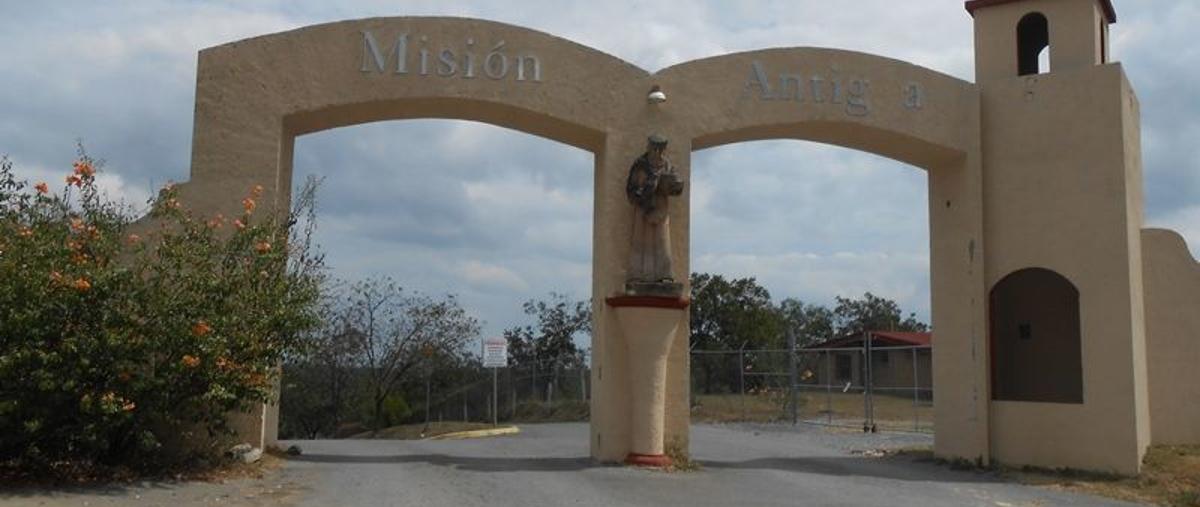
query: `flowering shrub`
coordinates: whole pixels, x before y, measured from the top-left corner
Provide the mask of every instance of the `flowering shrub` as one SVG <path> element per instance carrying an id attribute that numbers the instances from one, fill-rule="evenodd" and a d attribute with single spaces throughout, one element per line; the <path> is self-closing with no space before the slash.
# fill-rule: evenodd
<path id="1" fill-rule="evenodd" d="M 81 153 L 61 193 L 52 193 L 47 183 L 28 184 L 14 179 L 10 161 L 0 159 L 0 462 L 46 465 L 57 461 L 154 466 L 183 456 L 176 444 L 204 442 L 226 431 L 226 414 L 270 399 L 281 359 L 303 348 L 305 331 L 315 325 L 321 258 L 310 253 L 312 186 L 297 200 L 302 206 L 288 214 L 255 213 L 263 188 L 248 189 L 241 217 L 198 217 L 187 211 L 176 190 L 167 186 L 150 204 L 150 225 L 133 223 L 133 212 L 102 197 L 96 186 L 96 163 Z M 288 228 L 307 214 L 309 226 Z"/>

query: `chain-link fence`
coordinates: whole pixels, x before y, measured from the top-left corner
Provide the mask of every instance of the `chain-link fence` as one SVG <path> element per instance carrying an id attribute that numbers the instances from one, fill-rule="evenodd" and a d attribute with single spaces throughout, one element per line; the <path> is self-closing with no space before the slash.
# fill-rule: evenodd
<path id="1" fill-rule="evenodd" d="M 874 346 L 866 340 L 861 345 L 823 348 L 812 347 L 770 350 L 691 350 L 693 419 L 715 421 L 783 421 L 860 428 L 866 431 L 902 431 L 933 432 L 931 373 L 931 349 L 929 345 L 897 346 Z"/>
<path id="2" fill-rule="evenodd" d="M 432 422 L 450 421 L 481 422 L 583 420 L 588 417 L 588 401 L 590 397 L 590 369 L 585 365 L 569 365 L 551 358 L 533 363 L 512 365 L 504 368 L 480 369 L 452 383 L 453 387 L 446 387 L 436 378 L 439 373 L 435 370 L 426 372 L 424 399 L 418 399 L 412 408 L 416 419 Z"/>
<path id="3" fill-rule="evenodd" d="M 875 346 L 867 342 L 854 346 L 828 347 L 798 347 L 791 349 L 691 350 L 692 418 L 698 421 L 723 421 L 792 422 L 856 428 L 868 431 L 933 431 L 932 363 L 930 346 Z M 426 380 L 426 396 L 414 400 L 412 408 L 416 420 L 441 421 L 492 422 L 494 417 L 497 422 L 520 421 L 586 420 L 590 395 L 590 368 L 549 359 L 497 369 L 480 369 L 450 382 L 438 381 L 436 369 Z"/>

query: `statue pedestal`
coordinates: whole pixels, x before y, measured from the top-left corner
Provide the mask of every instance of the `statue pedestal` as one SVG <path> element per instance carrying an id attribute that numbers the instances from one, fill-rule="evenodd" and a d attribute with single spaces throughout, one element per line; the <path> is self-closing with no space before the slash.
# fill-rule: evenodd
<path id="1" fill-rule="evenodd" d="M 644 296 L 618 296 L 607 299 L 608 306 L 613 307 L 628 353 L 629 366 L 631 447 L 625 462 L 634 465 L 664 467 L 672 461 L 664 453 L 664 419 L 667 358 L 680 322 L 685 316 L 689 301 L 680 297 Z"/>

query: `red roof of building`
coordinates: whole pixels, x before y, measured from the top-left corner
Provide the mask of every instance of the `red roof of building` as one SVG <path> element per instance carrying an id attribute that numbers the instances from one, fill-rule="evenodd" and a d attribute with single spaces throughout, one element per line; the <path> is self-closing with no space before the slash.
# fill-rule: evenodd
<path id="1" fill-rule="evenodd" d="M 973 16 L 975 10 L 992 6 L 1005 4 L 1021 0 L 969 0 L 965 2 L 965 9 Z M 1114 7 L 1111 0 L 1097 0 L 1101 5 L 1109 24 L 1116 23 L 1117 19 Z"/>
<path id="2" fill-rule="evenodd" d="M 932 333 L 925 332 L 869 331 L 875 342 L 883 341 L 886 346 L 928 346 L 932 344 Z M 804 347 L 809 349 L 820 348 L 835 348 L 852 346 L 856 342 L 862 342 L 862 335 L 857 333 L 822 342 Z"/>
<path id="3" fill-rule="evenodd" d="M 871 334 L 877 339 L 882 339 L 886 341 L 893 341 L 899 344 L 910 345 L 931 345 L 932 333 L 926 332 L 904 332 L 882 331 L 872 331 Z"/>

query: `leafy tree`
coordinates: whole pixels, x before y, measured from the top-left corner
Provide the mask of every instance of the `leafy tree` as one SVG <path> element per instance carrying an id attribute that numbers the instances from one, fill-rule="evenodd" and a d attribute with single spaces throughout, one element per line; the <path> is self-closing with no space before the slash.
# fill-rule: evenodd
<path id="1" fill-rule="evenodd" d="M 362 355 L 361 342 L 336 324 L 340 301 L 327 295 L 323 300 L 320 311 L 320 326 L 311 333 L 308 348 L 302 353 L 288 358 L 284 365 L 284 377 L 281 389 L 281 434 L 285 437 L 313 438 L 334 436 L 342 424 L 349 418 L 353 418 L 360 394 L 357 388 L 357 365 Z M 334 294 L 338 291 L 328 290 Z"/>
<path id="2" fill-rule="evenodd" d="M 803 346 L 829 339 L 834 336 L 834 312 L 825 306 L 813 304 L 806 304 L 799 300 L 792 298 L 786 298 L 778 305 L 778 310 L 785 322 L 785 328 L 793 331 L 796 337 L 798 346 Z"/>
<path id="3" fill-rule="evenodd" d="M 579 349 L 574 340 L 591 333 L 591 302 L 583 300 L 577 301 L 564 294 L 551 292 L 548 301 L 536 300 L 527 300 L 523 305 L 523 313 L 536 319 L 534 324 L 509 328 L 504 331 L 504 336 L 509 339 L 510 355 L 517 363 L 528 364 L 537 360 L 553 358 L 570 363 L 580 361 Z"/>
<path id="4" fill-rule="evenodd" d="M 772 303 L 769 291 L 757 283 L 755 278 L 726 279 L 720 275 L 694 272 L 691 277 L 692 295 L 690 318 L 691 330 L 690 343 L 693 348 L 734 350 L 744 346 L 748 348 L 770 348 L 780 344 L 783 322 Z"/>
<path id="5" fill-rule="evenodd" d="M 754 278 L 726 279 L 720 275 L 694 272 L 691 276 L 692 298 L 690 317 L 691 330 L 690 343 L 691 349 L 708 350 L 726 350 L 779 348 L 783 342 L 784 320 L 773 304 L 768 290 L 757 283 Z M 738 363 L 725 355 L 701 354 L 693 357 L 692 368 L 701 380 L 703 392 L 715 392 L 732 389 L 738 382 Z M 748 355 L 744 365 L 749 369 L 757 369 L 757 358 Z"/>
<path id="6" fill-rule="evenodd" d="M 373 427 L 379 429 L 385 421 L 385 404 L 417 366 L 427 363 L 437 353 L 454 354 L 479 335 L 480 325 L 476 319 L 468 315 L 452 294 L 438 300 L 419 294 L 410 294 L 389 278 L 365 280 L 352 284 L 347 291 L 339 296 L 345 303 L 336 316 L 332 325 L 361 351 L 358 364 L 363 368 L 371 409 Z"/>
<path id="7" fill-rule="evenodd" d="M 534 370 L 553 371 L 551 385 L 557 386 L 558 372 L 563 368 L 581 367 L 584 363 L 584 358 L 575 341 L 591 333 L 591 300 L 574 300 L 564 294 L 551 292 L 547 301 L 529 299 L 523 305 L 523 313 L 534 318 L 536 323 L 506 329 L 503 334 L 509 342 L 509 354 L 514 363 L 521 365 L 530 365 Z"/>
<path id="8" fill-rule="evenodd" d="M 890 299 L 882 298 L 867 292 L 861 298 L 855 299 L 836 297 L 837 305 L 833 311 L 837 334 L 838 336 L 866 331 L 881 330 L 920 332 L 928 331 L 928 325 L 917 319 L 915 313 L 911 313 L 906 317 L 902 318 L 902 312 L 898 304 Z"/>

